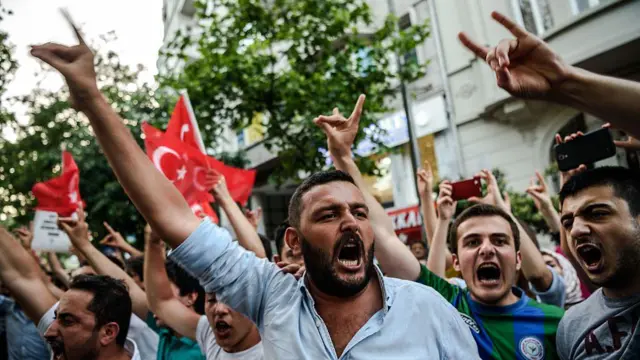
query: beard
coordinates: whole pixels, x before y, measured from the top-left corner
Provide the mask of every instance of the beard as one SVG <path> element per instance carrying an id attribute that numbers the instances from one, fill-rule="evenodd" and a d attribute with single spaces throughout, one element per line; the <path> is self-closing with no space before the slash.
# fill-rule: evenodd
<path id="1" fill-rule="evenodd" d="M 592 281 L 595 285 L 606 288 L 615 289 L 624 289 L 632 285 L 633 281 L 629 276 L 629 274 L 638 274 L 640 270 L 640 224 L 635 220 L 635 230 L 633 236 L 634 240 L 629 244 L 616 250 L 616 255 L 615 268 L 612 274 L 608 277 L 599 281 Z"/>
<path id="2" fill-rule="evenodd" d="M 355 278 L 345 280 L 340 278 L 333 264 L 333 259 L 329 253 L 323 249 L 314 247 L 306 238 L 302 237 L 301 248 L 306 270 L 314 284 L 319 290 L 328 295 L 343 298 L 352 296 L 363 290 L 368 284 L 375 271 L 373 266 L 374 248 L 374 244 L 365 252 L 363 262 L 365 267 L 364 275 L 361 279 Z M 334 253 L 337 257 L 337 253 L 343 240 L 351 237 L 356 238 L 362 244 L 360 237 L 355 232 L 346 232 L 336 243 L 334 247 Z M 361 248 L 364 249 L 364 244 Z"/>

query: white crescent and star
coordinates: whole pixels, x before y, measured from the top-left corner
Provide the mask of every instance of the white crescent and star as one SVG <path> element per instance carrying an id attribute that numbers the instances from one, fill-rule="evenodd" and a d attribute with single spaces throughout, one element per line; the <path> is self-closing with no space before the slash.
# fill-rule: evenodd
<path id="1" fill-rule="evenodd" d="M 174 150 L 165 146 L 160 146 L 154 151 L 152 156 L 152 160 L 157 169 L 167 175 L 164 171 L 161 165 L 161 161 L 164 155 L 168 154 L 172 155 L 181 160 L 180 155 Z M 186 174 L 186 168 L 184 165 L 179 169 L 177 171 L 177 179 L 171 179 L 167 176 L 167 177 L 172 183 L 176 180 L 183 180 Z"/>

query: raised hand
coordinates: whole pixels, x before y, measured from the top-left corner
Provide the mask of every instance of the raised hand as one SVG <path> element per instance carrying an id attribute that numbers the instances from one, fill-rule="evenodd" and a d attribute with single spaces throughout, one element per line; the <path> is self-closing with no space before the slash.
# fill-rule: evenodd
<path id="1" fill-rule="evenodd" d="M 77 220 L 71 217 L 60 217 L 58 220 L 58 225 L 68 236 L 74 248 L 80 251 L 87 246 L 91 246 L 89 234 L 88 225 L 85 220 L 85 213 L 80 207 L 77 212 L 78 216 Z"/>
<path id="2" fill-rule="evenodd" d="M 495 74 L 498 86 L 514 96 L 528 98 L 545 99 L 551 97 L 554 90 L 570 76 L 571 66 L 567 65 L 546 43 L 511 20 L 498 12 L 492 12 L 491 17 L 502 25 L 514 35 L 515 39 L 503 39 L 496 47 L 488 48 L 473 41 L 464 33 L 459 33 L 459 38 L 463 45 L 488 64 Z"/>
<path id="3" fill-rule="evenodd" d="M 322 128 L 327 137 L 328 147 L 330 154 L 334 157 L 351 156 L 351 148 L 354 142 L 359 126 L 359 122 L 365 100 L 365 95 L 360 95 L 353 111 L 348 119 L 343 116 L 337 108 L 333 108 L 333 114 L 329 116 L 322 115 L 314 119 L 314 123 Z"/>
<path id="4" fill-rule="evenodd" d="M 537 171 L 535 172 L 536 178 L 532 178 L 530 182 L 530 186 L 526 189 L 526 193 L 532 198 L 537 209 L 541 211 L 548 208 L 549 206 L 553 207 L 550 195 L 548 191 L 548 187 L 545 181 L 543 176 Z"/>
<path id="5" fill-rule="evenodd" d="M 223 199 L 227 199 L 232 198 L 228 190 L 224 176 L 213 169 L 209 169 L 205 175 L 205 186 L 211 189 L 210 191 L 216 200 L 219 201 Z"/>
<path id="6" fill-rule="evenodd" d="M 278 255 L 277 259 L 274 255 L 274 260 L 283 273 L 290 274 L 294 276 L 298 280 L 303 276 L 306 270 L 305 265 L 296 264 L 292 264 L 287 262 L 281 261 Z"/>
<path id="7" fill-rule="evenodd" d="M 25 249 L 31 249 L 31 245 L 33 240 L 33 235 L 32 231 L 31 231 L 25 227 L 21 227 L 13 231 L 14 235 L 17 237 L 21 244 Z"/>
<path id="8" fill-rule="evenodd" d="M 477 197 L 472 197 L 468 199 L 469 201 L 484 204 L 492 205 L 497 207 L 507 212 L 510 212 L 510 209 L 505 202 L 502 196 L 496 179 L 492 172 L 486 169 L 485 169 L 476 175 L 477 177 L 483 178 L 487 186 L 487 192 L 485 196 L 481 198 Z"/>
<path id="9" fill-rule="evenodd" d="M 586 165 L 582 164 L 576 168 L 565 172 L 560 171 L 560 188 L 562 188 L 569 178 L 576 174 L 587 170 Z M 556 144 L 559 144 L 570 141 L 580 136 L 585 135 L 579 131 L 577 133 L 573 133 L 567 136 L 565 136 L 564 141 L 558 133 L 555 137 Z"/>
<path id="10" fill-rule="evenodd" d="M 439 218 L 441 220 L 445 220 L 449 221 L 453 216 L 455 212 L 456 208 L 457 202 L 452 200 L 452 193 L 453 189 L 451 183 L 447 180 L 444 181 L 439 184 L 439 193 L 437 201 L 437 206 Z"/>
<path id="11" fill-rule="evenodd" d="M 121 249 L 126 248 L 128 244 L 121 234 L 113 229 L 106 221 L 103 224 L 109 233 L 105 238 L 100 241 L 100 244 L 110 246 Z"/>
<path id="12" fill-rule="evenodd" d="M 94 56 L 90 48 L 88 47 L 78 29 L 74 24 L 67 13 L 62 12 L 75 33 L 78 40 L 79 44 L 74 46 L 66 46 L 54 43 L 48 43 L 41 45 L 34 45 L 31 49 L 31 55 L 45 62 L 60 72 L 64 77 L 69 88 L 72 106 L 79 110 L 84 110 L 84 106 L 93 98 L 100 95 L 97 85 L 94 64 Z"/>
<path id="13" fill-rule="evenodd" d="M 246 209 L 245 211 L 245 215 L 247 219 L 251 224 L 253 227 L 257 229 L 260 221 L 262 217 L 262 208 L 259 207 L 254 210 Z"/>
<path id="14" fill-rule="evenodd" d="M 431 193 L 433 186 L 433 173 L 429 162 L 426 159 L 424 162 L 424 168 L 418 170 L 417 177 L 418 189 L 421 197 L 424 197 L 427 193 Z"/>

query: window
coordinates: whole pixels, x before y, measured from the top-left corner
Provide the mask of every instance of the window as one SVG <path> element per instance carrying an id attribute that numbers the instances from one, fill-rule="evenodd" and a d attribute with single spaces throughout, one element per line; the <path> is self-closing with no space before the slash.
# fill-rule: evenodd
<path id="1" fill-rule="evenodd" d="M 524 26 L 529 31 L 537 35 L 540 35 L 554 26 L 554 23 L 549 2 L 549 0 L 512 0 L 512 4 L 517 22 Z"/>
<path id="2" fill-rule="evenodd" d="M 612 1 L 610 0 L 570 0 L 572 9 L 574 15 L 577 15 L 592 8 L 603 4 Z"/>
<path id="3" fill-rule="evenodd" d="M 406 30 L 407 29 L 411 27 L 412 25 L 409 12 L 401 17 L 400 18 L 398 22 L 398 26 L 400 31 Z M 418 62 L 417 52 L 415 48 L 408 52 L 403 55 L 403 59 L 405 64 L 412 61 L 417 62 Z"/>

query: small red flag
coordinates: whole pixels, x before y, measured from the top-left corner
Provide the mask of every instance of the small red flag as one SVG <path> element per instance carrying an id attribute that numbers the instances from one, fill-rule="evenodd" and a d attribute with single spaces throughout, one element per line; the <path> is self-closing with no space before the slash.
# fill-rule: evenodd
<path id="1" fill-rule="evenodd" d="M 79 170 L 72 156 L 69 152 L 64 151 L 62 159 L 62 175 L 43 182 L 37 183 L 33 186 L 32 191 L 38 203 L 35 209 L 55 212 L 62 216 L 69 216 L 75 212 L 79 206 L 84 207 L 84 203 L 80 196 L 79 183 Z"/>

